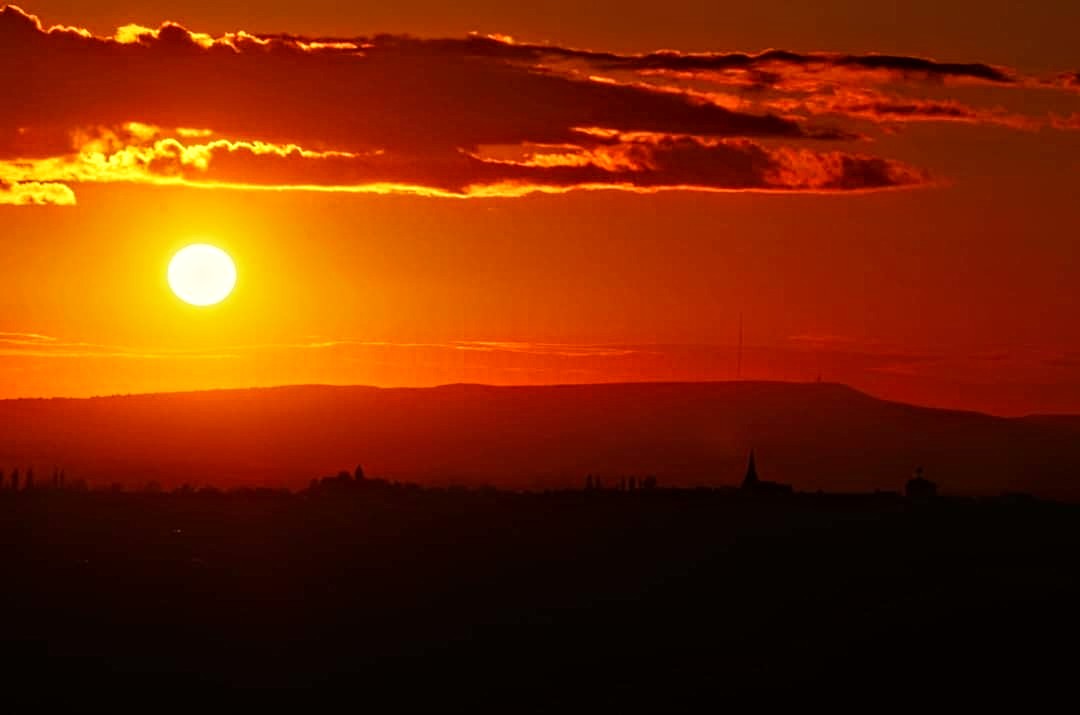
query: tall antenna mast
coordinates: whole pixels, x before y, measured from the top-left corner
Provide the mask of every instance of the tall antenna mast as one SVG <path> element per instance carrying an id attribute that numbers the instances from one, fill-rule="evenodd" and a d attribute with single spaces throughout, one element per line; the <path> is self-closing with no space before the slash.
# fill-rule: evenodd
<path id="1" fill-rule="evenodd" d="M 736 375 L 736 379 L 737 381 L 741 380 L 742 359 L 743 347 L 743 315 L 740 311 L 739 317 L 738 340 Z"/>

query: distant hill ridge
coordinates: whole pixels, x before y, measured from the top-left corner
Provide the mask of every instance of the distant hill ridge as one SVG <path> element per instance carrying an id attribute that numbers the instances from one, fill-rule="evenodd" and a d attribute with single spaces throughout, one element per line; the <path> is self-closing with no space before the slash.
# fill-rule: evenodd
<path id="1" fill-rule="evenodd" d="M 369 474 L 424 483 L 483 483 L 512 488 L 579 486 L 590 472 L 604 477 L 655 474 L 662 484 L 734 485 L 740 480 L 749 448 L 755 447 L 762 477 L 793 483 L 797 488 L 854 491 L 899 489 L 918 465 L 948 493 L 991 493 L 1012 490 L 1069 498 L 1080 496 L 1080 417 L 1039 416 L 1012 418 L 886 402 L 838 383 L 713 382 L 705 383 L 639 383 L 497 387 L 467 383 L 424 388 L 310 385 L 69 399 L 0 400 L 0 469 L 60 466 L 95 483 L 250 484 L 302 486 L 312 478 L 363 464 Z"/>

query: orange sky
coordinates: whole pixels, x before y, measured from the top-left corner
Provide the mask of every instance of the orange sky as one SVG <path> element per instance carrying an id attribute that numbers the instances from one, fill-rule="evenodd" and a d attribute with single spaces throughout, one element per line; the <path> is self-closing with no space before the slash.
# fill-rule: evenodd
<path id="1" fill-rule="evenodd" d="M 1004 2 L 963 5 L 821 3 L 812 11 L 777 2 L 702 11 L 695 3 L 596 3 L 584 14 L 569 2 L 527 10 L 501 3 L 352 5 L 345 13 L 320 2 L 258 4 L 258 12 L 231 4 L 39 2 L 0 14 L 0 79 L 19 100 L 0 109 L 0 397 L 75 395 L 315 382 L 421 385 L 449 382 L 531 383 L 734 378 L 739 313 L 746 323 L 743 377 L 842 381 L 889 398 L 1006 413 L 1080 410 L 1080 260 L 1075 249 L 1080 209 L 1075 197 L 1080 159 L 1080 53 L 1066 29 L 1080 22 L 1077 6 L 1019 10 Z M 169 293 L 164 270 L 173 251 L 201 239 L 231 252 L 241 276 L 234 296 L 213 309 L 192 309 Z M 156 29 L 166 19 L 186 26 L 115 34 L 126 23 Z M 466 36 L 470 30 L 513 35 L 517 42 Z M 45 30 L 54 23 L 88 29 L 85 34 Z"/>

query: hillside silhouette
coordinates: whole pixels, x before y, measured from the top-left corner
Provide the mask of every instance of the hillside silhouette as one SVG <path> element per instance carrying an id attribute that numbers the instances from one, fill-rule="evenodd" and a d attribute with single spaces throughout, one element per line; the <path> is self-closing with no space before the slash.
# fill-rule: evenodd
<path id="1" fill-rule="evenodd" d="M 428 388 L 307 386 L 73 399 L 0 401 L 0 469 L 34 466 L 43 474 L 57 465 L 92 484 L 121 483 L 135 488 L 154 481 L 169 489 L 182 485 L 303 487 L 313 478 L 361 463 L 384 478 L 433 485 L 460 484 L 532 489 L 580 486 L 588 473 L 615 480 L 624 475 L 655 475 L 663 485 L 736 485 L 741 480 L 749 448 L 757 449 L 762 477 L 792 484 L 798 490 L 859 491 L 900 490 L 917 465 L 947 493 L 993 494 L 1012 490 L 1065 499 L 1080 498 L 1080 419 L 1063 417 L 1005 418 L 886 402 L 841 385 L 764 382 L 654 383 L 503 387 L 456 385 Z"/>

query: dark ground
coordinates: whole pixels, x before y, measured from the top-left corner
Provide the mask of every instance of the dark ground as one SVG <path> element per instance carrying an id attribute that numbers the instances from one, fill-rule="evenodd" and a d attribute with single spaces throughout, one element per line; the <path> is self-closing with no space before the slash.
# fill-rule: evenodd
<path id="1" fill-rule="evenodd" d="M 803 495 L 766 499 L 719 491 L 564 492 L 543 494 L 380 489 L 318 497 L 281 494 L 0 493 L 1 689 L 20 694 L 198 693 L 223 688 L 314 688 L 307 696 L 346 692 L 352 703 L 421 711 L 595 712 L 716 710 L 744 695 L 813 697 L 868 692 L 876 699 L 956 697 L 1072 693 L 1078 635 L 1080 507 L 1021 499 L 908 501 L 899 497 Z"/>

